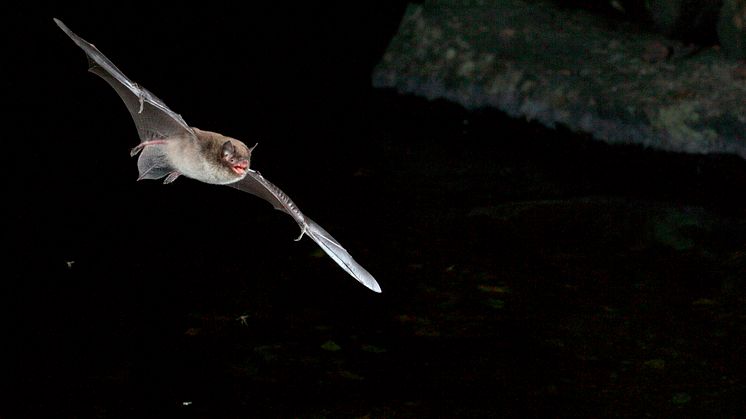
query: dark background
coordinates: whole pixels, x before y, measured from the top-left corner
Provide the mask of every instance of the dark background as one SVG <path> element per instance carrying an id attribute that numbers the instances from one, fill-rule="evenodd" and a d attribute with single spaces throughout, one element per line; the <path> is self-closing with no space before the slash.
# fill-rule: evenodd
<path id="1" fill-rule="evenodd" d="M 3 345 L 1 417 L 112 417 L 153 416 L 246 417 L 623 416 L 697 414 L 736 415 L 743 406 L 743 276 L 746 265 L 746 166 L 732 156 L 683 156 L 630 147 L 611 147 L 561 129 L 549 130 L 487 110 L 470 113 L 454 105 L 372 90 L 369 77 L 404 13 L 401 5 L 262 6 L 177 8 L 122 4 L 9 10 L 4 18 L 5 188 L 7 260 L 1 284 Z M 55 16 L 109 57 L 129 77 L 151 90 L 190 124 L 258 144 L 251 165 L 289 194 L 305 213 L 331 232 L 378 280 L 384 292 L 378 296 L 356 283 L 306 239 L 294 244 L 298 231 L 294 222 L 255 197 L 183 178 L 168 187 L 153 181 L 136 182 L 137 170 L 128 150 L 139 142 L 129 115 L 111 88 L 86 70 L 86 56 L 52 23 Z"/>

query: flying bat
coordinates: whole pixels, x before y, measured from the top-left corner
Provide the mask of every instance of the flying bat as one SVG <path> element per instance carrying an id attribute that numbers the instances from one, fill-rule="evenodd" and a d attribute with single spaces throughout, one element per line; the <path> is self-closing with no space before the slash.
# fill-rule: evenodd
<path id="1" fill-rule="evenodd" d="M 55 23 L 86 53 L 89 63 L 89 70 L 109 83 L 124 102 L 134 121 L 141 142 L 131 150 L 131 157 L 139 154 L 138 163 L 139 179 L 164 179 L 163 183 L 168 184 L 182 176 L 210 184 L 227 185 L 262 198 L 270 203 L 277 209 L 290 215 L 300 226 L 301 232 L 296 242 L 306 235 L 316 242 L 326 254 L 355 279 L 373 291 L 381 293 L 380 286 L 371 274 L 354 260 L 350 255 L 330 234 L 301 212 L 294 202 L 282 191 L 250 166 L 252 150 L 239 140 L 216 133 L 189 126 L 180 115 L 174 112 L 148 90 L 127 78 L 120 70 L 93 45 L 72 32 L 64 23 L 55 18 Z"/>

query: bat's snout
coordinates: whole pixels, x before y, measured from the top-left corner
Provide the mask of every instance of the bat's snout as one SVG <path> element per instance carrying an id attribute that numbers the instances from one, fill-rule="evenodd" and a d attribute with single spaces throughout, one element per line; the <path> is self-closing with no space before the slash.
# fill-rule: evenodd
<path id="1" fill-rule="evenodd" d="M 232 168 L 234 172 L 240 175 L 245 175 L 247 170 L 249 166 L 249 161 L 245 159 L 233 164 Z"/>

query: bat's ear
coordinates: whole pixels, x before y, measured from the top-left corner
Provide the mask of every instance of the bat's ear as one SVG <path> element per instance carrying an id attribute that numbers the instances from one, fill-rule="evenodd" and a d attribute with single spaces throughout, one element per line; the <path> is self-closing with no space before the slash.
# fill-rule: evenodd
<path id="1" fill-rule="evenodd" d="M 235 152 L 235 148 L 231 141 L 227 141 L 223 144 L 222 148 L 222 152 L 224 158 L 225 157 L 233 156 Z"/>

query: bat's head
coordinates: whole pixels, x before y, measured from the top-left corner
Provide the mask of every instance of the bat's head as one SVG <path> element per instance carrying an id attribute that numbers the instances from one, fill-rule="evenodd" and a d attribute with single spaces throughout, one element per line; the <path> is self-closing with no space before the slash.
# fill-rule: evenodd
<path id="1" fill-rule="evenodd" d="M 242 142 L 232 138 L 228 138 L 223 144 L 221 148 L 221 162 L 235 174 L 241 177 L 245 176 L 250 164 L 251 152 L 255 146 L 251 148 L 249 148 Z"/>

